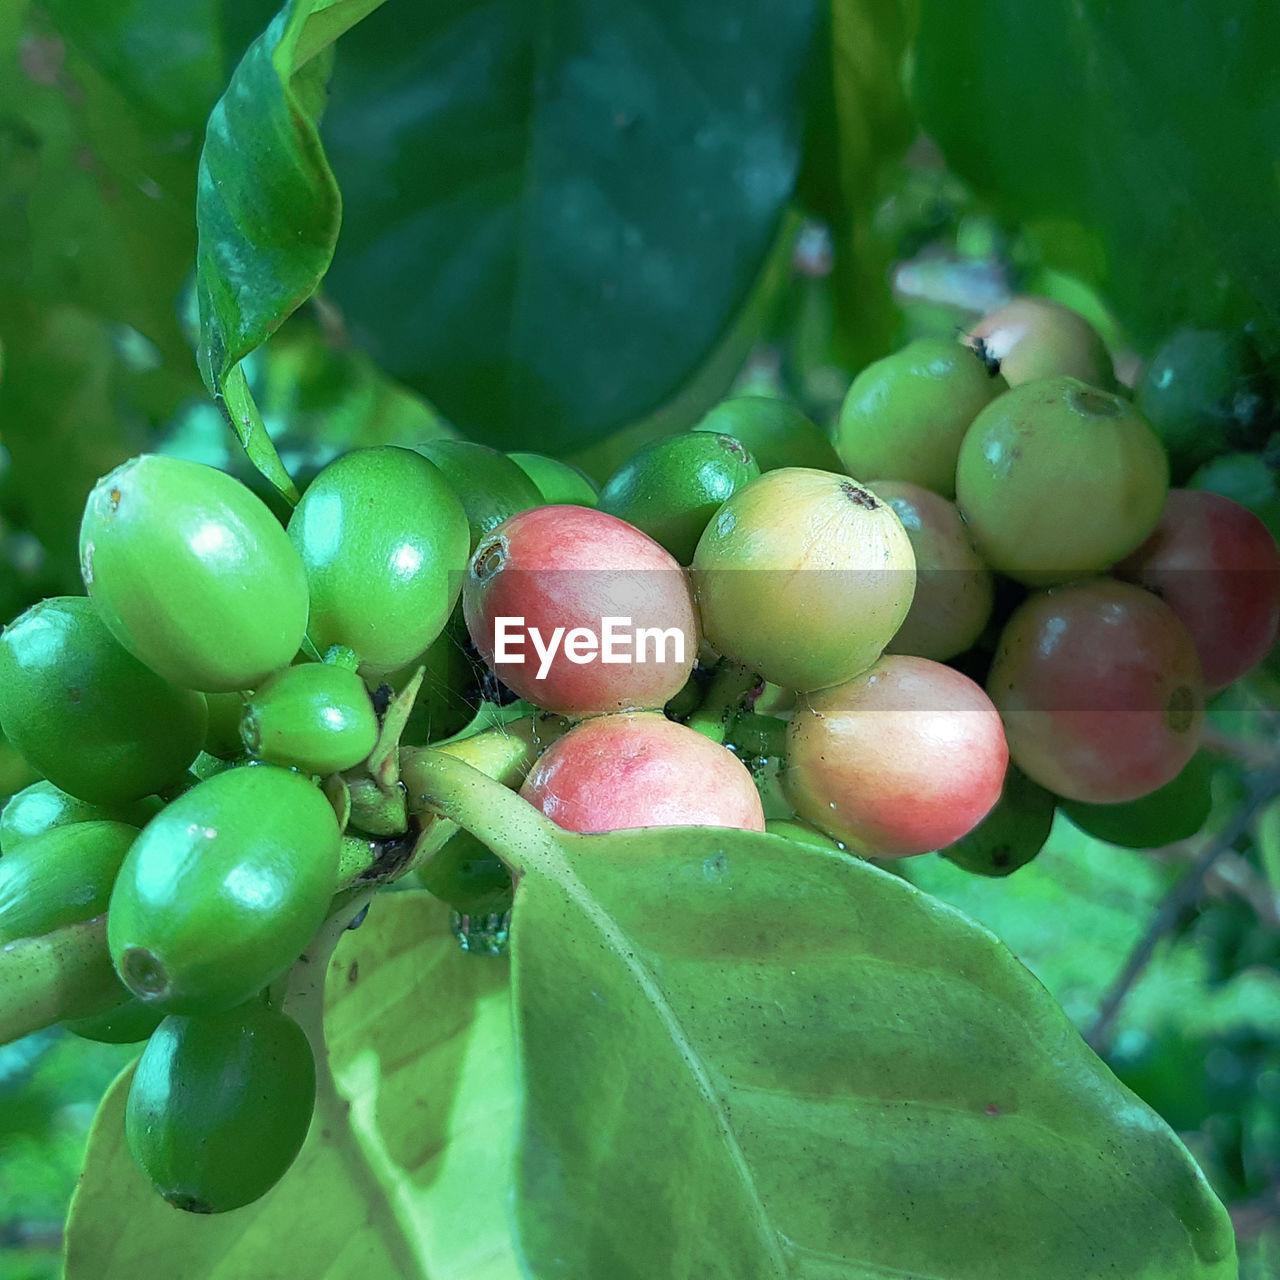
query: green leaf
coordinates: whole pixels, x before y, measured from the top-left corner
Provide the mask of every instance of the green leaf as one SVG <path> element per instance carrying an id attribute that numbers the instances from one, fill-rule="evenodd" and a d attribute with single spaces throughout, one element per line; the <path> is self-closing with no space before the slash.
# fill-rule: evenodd
<path id="1" fill-rule="evenodd" d="M 535 1273 L 593 1280 L 798 1277 L 826 1280 L 918 1276 L 950 1280 L 1083 1280 L 1087 1277 L 1234 1278 L 1234 1237 L 1226 1212 L 1175 1135 L 1088 1050 L 1059 1007 L 995 937 L 959 913 L 868 864 L 771 836 L 705 828 L 576 836 L 557 830 L 511 793 L 433 753 L 408 758 L 403 775 L 415 801 L 464 824 L 509 861 L 518 875 L 511 944 L 524 1095 L 518 1210 L 524 1252 Z"/>
<path id="2" fill-rule="evenodd" d="M 322 1280 L 520 1280 L 509 1223 L 510 1166 L 515 1120 L 514 1064 L 506 962 L 463 954 L 447 928 L 447 909 L 422 892 L 378 897 L 364 926 L 344 937 L 329 968 L 326 1023 L 333 1083 L 322 1088 L 316 1119 L 297 1163 L 280 1184 L 255 1204 L 225 1216 L 196 1217 L 173 1210 L 153 1192 L 127 1152 L 122 1132 L 127 1075 L 116 1082 L 100 1108 L 69 1221 L 66 1280 L 131 1280 L 172 1275 L 181 1258 L 183 1280 L 235 1280 L 284 1274 Z"/>
<path id="3" fill-rule="evenodd" d="M 1256 317 L 1280 323 L 1280 246 L 1273 231 L 1280 213 L 1280 192 L 1266 160 L 1280 149 L 1280 83 L 1273 72 L 1280 33 L 1280 11 L 1268 0 L 1215 0 L 1172 7 L 1158 0 L 1084 0 L 1027 6 L 1014 0 L 984 0 L 968 5 L 923 0 L 913 91 L 924 124 L 956 170 L 1012 217 L 1028 222 L 1049 263 L 1098 285 L 1139 339 L 1152 345 L 1178 325 L 1233 326 Z"/>

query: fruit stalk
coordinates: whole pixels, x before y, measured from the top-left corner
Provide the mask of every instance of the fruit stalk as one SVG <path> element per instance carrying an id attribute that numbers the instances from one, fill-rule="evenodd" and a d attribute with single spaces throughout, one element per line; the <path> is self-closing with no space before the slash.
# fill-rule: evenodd
<path id="1" fill-rule="evenodd" d="M 100 1013 L 120 1003 L 126 995 L 114 973 L 107 948 L 105 915 L 82 923 L 65 926 L 38 937 L 20 939 L 0 947 L 0 1044 L 8 1043 L 67 1018 L 78 1018 Z"/>

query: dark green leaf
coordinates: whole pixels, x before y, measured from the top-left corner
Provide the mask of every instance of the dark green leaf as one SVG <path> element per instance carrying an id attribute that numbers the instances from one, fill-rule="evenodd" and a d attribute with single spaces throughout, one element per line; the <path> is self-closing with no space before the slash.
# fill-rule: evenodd
<path id="1" fill-rule="evenodd" d="M 1256 317 L 1280 323 L 1280 243 L 1275 234 L 1280 198 L 1268 158 L 1280 149 L 1280 80 L 1274 72 L 1280 44 L 1280 10 L 1269 0 L 1217 0 L 1172 6 L 1157 0 L 1077 0 L 1028 6 L 1015 0 L 986 0 L 961 6 L 946 0 L 923 0 L 913 91 L 926 127 L 957 171 L 1011 215 L 1028 223 L 1051 265 L 1074 272 L 1100 287 L 1139 339 L 1153 345 L 1180 324 L 1232 326 Z"/>
<path id="2" fill-rule="evenodd" d="M 797 171 L 801 78 L 818 5 L 648 0 L 625 8 L 560 1 L 545 6 L 456 0 L 431 6 L 387 7 L 343 39 L 323 131 L 346 204 L 344 225 L 328 286 L 381 364 L 420 388 L 466 431 L 506 448 L 564 449 L 648 413 L 671 396 L 700 367 L 743 304 L 771 245 Z"/>

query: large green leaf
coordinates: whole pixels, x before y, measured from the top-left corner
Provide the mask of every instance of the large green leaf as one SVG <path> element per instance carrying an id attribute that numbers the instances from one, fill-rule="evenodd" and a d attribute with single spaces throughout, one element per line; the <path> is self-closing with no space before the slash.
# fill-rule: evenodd
<path id="1" fill-rule="evenodd" d="M 326 1020 L 333 1084 L 321 1087 L 317 1114 L 303 1152 L 283 1181 L 253 1206 L 215 1217 L 195 1217 L 170 1208 L 152 1190 L 125 1148 L 122 1123 L 129 1076 L 118 1080 L 100 1108 L 68 1226 L 66 1280 L 134 1280 L 178 1276 L 185 1280 L 485 1280 L 519 1280 L 509 1223 L 510 1169 L 515 1127 L 515 1082 L 506 962 L 462 953 L 447 927 L 447 909 L 422 892 L 380 897 L 361 930 L 345 936 L 329 967 Z"/>
<path id="2" fill-rule="evenodd" d="M 1230 323 L 1257 317 L 1280 325 L 1280 194 L 1272 158 L 1280 147 L 1280 11 L 1271 0 L 1213 0 L 1172 6 L 1159 0 L 1055 0 L 1032 6 L 1013 0 L 980 0 L 973 4 L 923 0 L 913 90 L 924 122 L 956 169 L 1011 215 L 1029 222 L 1050 261 L 1096 283 L 1139 338 L 1152 343 L 1180 324 Z"/>
<path id="3" fill-rule="evenodd" d="M 523 1248 L 535 1274 L 582 1280 L 762 1280 L 766 1277 L 865 1280 L 894 1276 L 952 1280 L 1085 1280 L 1095 1277 L 1228 1280 L 1235 1276 L 1234 1236 L 1226 1212 L 1173 1132 L 1089 1051 L 1062 1011 L 997 938 L 953 909 L 866 863 L 771 836 L 709 829 L 574 836 L 557 830 L 520 799 L 457 763 L 410 755 L 403 775 L 413 794 L 468 825 L 516 866 L 518 877 L 511 944 L 524 1093 L 519 1209 Z"/>
<path id="4" fill-rule="evenodd" d="M 531 7 L 511 0 L 446 0 L 431 5 L 387 6 L 343 37 L 324 120 L 325 145 L 341 184 L 344 227 L 327 285 L 382 366 L 422 390 L 465 430 L 499 444 L 563 449 L 649 413 L 673 395 L 707 358 L 742 306 L 773 241 L 799 166 L 801 80 L 819 3 L 647 0 L 628 7 L 565 1 Z M 329 264 L 339 220 L 338 186 L 316 137 L 314 99 L 304 102 L 295 80 L 296 44 L 307 4 L 287 7 L 247 55 L 211 120 L 200 187 L 200 271 L 206 347 L 214 383 L 313 291 Z"/>

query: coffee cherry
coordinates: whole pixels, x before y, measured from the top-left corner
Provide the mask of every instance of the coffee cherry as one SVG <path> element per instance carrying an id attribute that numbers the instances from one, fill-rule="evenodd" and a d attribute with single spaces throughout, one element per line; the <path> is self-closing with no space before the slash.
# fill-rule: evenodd
<path id="1" fill-rule="evenodd" d="M 562 461 L 538 453 L 510 452 L 506 456 L 519 467 L 532 482 L 539 493 L 544 504 L 553 505 L 569 504 L 591 507 L 598 506 L 599 490 L 594 481 L 578 468 Z"/>
<path id="2" fill-rule="evenodd" d="M 298 769 L 308 774 L 325 775 L 354 767 L 368 756 L 377 742 L 379 725 L 365 682 L 352 670 L 328 664 L 307 663 L 290 667 L 272 677 L 245 702 L 240 731 L 245 748 L 254 758 Z"/>
<path id="3" fill-rule="evenodd" d="M 682 564 L 689 564 L 704 529 L 716 510 L 737 490 L 762 473 L 744 446 L 732 437 L 704 431 L 695 431 L 658 440 L 638 452 L 611 476 L 601 492 L 599 508 L 636 526 L 666 548 Z"/>
<path id="4" fill-rule="evenodd" d="M 138 834 L 138 828 L 114 821 L 89 821 L 56 827 L 27 840 L 0 857 L 0 945 L 22 937 L 40 936 L 64 925 L 90 919 L 105 911 L 119 867 Z"/>
<path id="5" fill-rule="evenodd" d="M 178 686 L 212 692 L 252 688 L 295 657 L 306 629 L 308 598 L 304 569 L 283 528 L 260 499 L 233 477 L 201 464 L 161 455 L 144 455 L 127 462 L 98 482 L 86 505 L 80 532 L 81 567 L 88 593 L 116 638 L 148 667 Z"/>
<path id="6" fill-rule="evenodd" d="M 844 470 L 868 483 L 886 479 L 909 481 L 949 498 L 955 494 L 956 461 L 962 438 L 977 413 L 1008 387 L 1004 379 L 993 372 L 967 347 L 946 338 L 921 338 L 868 366 L 855 378 L 845 398 L 835 432 L 835 442 Z"/>
<path id="7" fill-rule="evenodd" d="M 415 660 L 439 634 L 456 602 L 469 550 L 467 519 L 445 476 L 429 461 L 412 450 L 387 446 L 357 450 L 333 461 L 313 480 L 290 519 L 288 533 L 303 563 L 311 598 L 309 634 L 319 653 L 338 643 L 355 651 L 362 673 L 376 679 Z"/>
<path id="8" fill-rule="evenodd" d="M 948 860 L 974 874 L 996 877 L 1006 876 L 1028 863 L 1041 851 L 1048 839 L 1053 825 L 1057 799 L 1053 794 L 1033 781 L 1011 762 L 1007 770 L 1000 798 L 988 815 L 970 832 L 940 851 Z"/>
<path id="9" fill-rule="evenodd" d="M 131 1080 L 125 1115 L 125 1134 L 131 1154 L 162 1196 L 173 1206 L 194 1213 L 220 1213 L 251 1203 L 275 1185 L 293 1163 L 307 1135 L 315 1103 L 315 1061 L 306 1036 L 293 1020 L 256 1002 L 220 1014 L 197 1017 L 166 1017 L 151 1037 Z"/>
<path id="10" fill-rule="evenodd" d="M 1168 467 L 1158 440 L 1133 407 L 1122 399 L 1067 376 L 1022 384 L 994 401 L 976 417 L 965 436 L 957 466 L 957 502 L 984 560 L 997 570 L 1029 585 L 1047 585 L 1105 570 L 1139 545 L 1155 528 L 1167 493 Z"/>
<path id="11" fill-rule="evenodd" d="M 142 1000 L 167 1012 L 194 1013 L 227 1010 L 258 992 L 293 963 L 322 922 L 335 887 L 340 839 L 337 821 L 324 795 L 302 775 L 269 764 L 230 769 L 195 785 L 171 803 L 143 829 L 122 865 L 110 903 L 107 932 L 113 961 L 125 985 Z"/>
<path id="12" fill-rule="evenodd" d="M 692 573 L 706 640 L 718 652 L 759 672 L 769 683 L 810 691 L 841 683 L 871 665 L 897 631 L 910 608 L 915 582 L 915 563 L 910 541 L 894 510 L 857 481 L 831 472 L 787 468 L 767 473 L 734 494 L 706 528 L 693 558 Z"/>
<path id="13" fill-rule="evenodd" d="M 737 440 L 747 449 L 762 473 L 785 467 L 801 467 L 832 471 L 840 471 L 840 460 L 827 434 L 797 407 L 775 396 L 733 396 L 712 409 L 693 427 L 693 431 L 726 435 Z"/>
<path id="14" fill-rule="evenodd" d="M 660 707 L 685 684 L 697 653 L 697 628 L 688 578 L 670 554 L 640 530 L 602 511 L 561 504 L 518 513 L 488 534 L 476 550 L 463 589 L 463 608 L 470 636 L 486 663 L 509 688 L 543 709 L 574 716 Z M 606 620 L 617 630 L 614 641 L 608 640 Z"/>
<path id="15" fill-rule="evenodd" d="M 1142 545 L 1113 568 L 1113 575 L 1154 592 L 1171 608 L 1189 632 L 1198 652 L 1207 693 L 1217 692 L 1256 667 L 1270 651 L 1280 626 L 1280 549 L 1262 519 L 1244 507 L 1216 493 L 1194 490 L 1171 490 L 1155 530 Z"/>
<path id="16" fill-rule="evenodd" d="M 480 540 L 503 521 L 519 512 L 542 505 L 543 498 L 533 480 L 509 457 L 485 445 L 461 440 L 440 439 L 416 446 L 416 450 L 438 467 L 461 504 L 469 526 L 469 551 L 474 552 Z"/>
<path id="17" fill-rule="evenodd" d="M 94 821 L 122 822 L 140 828 L 163 807 L 159 797 L 145 797 L 141 800 L 107 806 L 84 801 L 61 790 L 45 779 L 31 784 L 11 797 L 0 812 L 0 852 L 10 852 L 26 841 L 56 827 Z"/>
<path id="18" fill-rule="evenodd" d="M 970 648 L 980 636 L 991 615 L 994 602 L 994 583 L 992 573 L 975 551 L 967 528 L 954 504 L 931 491 L 907 481 L 877 481 L 872 490 L 896 512 L 911 542 L 916 564 L 916 588 L 908 616 L 886 647 L 886 651 L 945 661 Z"/>
<path id="19" fill-rule="evenodd" d="M 1025 296 L 1016 298 L 982 318 L 968 332 L 964 341 L 998 369 L 1010 387 L 1049 377 L 1070 376 L 1109 391 L 1116 386 L 1113 363 L 1104 342 L 1090 323 L 1077 312 L 1048 298 Z"/>
<path id="20" fill-rule="evenodd" d="M 801 698 L 787 732 L 787 763 L 782 778 L 785 792 L 797 814 L 858 852 L 880 858 L 897 858 L 945 848 L 974 828 L 998 802 L 1009 754 L 998 714 L 980 687 L 954 669 L 917 657 L 887 656 L 851 681 Z"/>
<path id="21" fill-rule="evenodd" d="M 84 1018 L 65 1021 L 62 1025 L 74 1034 L 84 1039 L 100 1043 L 115 1044 L 134 1044 L 146 1041 L 161 1023 L 164 1014 L 131 996 L 116 1008 Z"/>
<path id="22" fill-rule="evenodd" d="M 181 777 L 200 749 L 206 732 L 207 710 L 203 695 L 167 682 L 120 645 L 90 600 L 80 597 L 55 597 L 36 604 L 8 626 L 0 637 L 0 717 L 6 736 L 56 787 L 80 799 L 107 806 L 132 801 L 166 787 Z"/>
<path id="23" fill-rule="evenodd" d="M 593 832 L 660 826 L 719 826 L 764 831 L 764 811 L 750 772 L 729 750 L 693 730 L 653 713 L 601 716 L 584 722 L 556 741 L 535 764 L 519 793 L 560 826 L 572 831 Z"/>
<path id="24" fill-rule="evenodd" d="M 1136 799 L 1173 780 L 1198 748 L 1204 711 L 1203 681 L 1193 641 L 1170 607 L 1140 588 L 1101 577 L 1032 595 L 1011 617 L 1002 634 L 988 677 L 987 690 L 1004 719 L 1012 760 L 1032 778 L 1061 797 L 1091 803 L 1116 803 Z"/>

